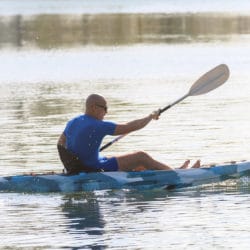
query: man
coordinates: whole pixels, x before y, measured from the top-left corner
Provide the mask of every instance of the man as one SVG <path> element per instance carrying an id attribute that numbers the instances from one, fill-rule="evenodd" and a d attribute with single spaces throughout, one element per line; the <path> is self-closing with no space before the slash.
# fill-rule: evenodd
<path id="1" fill-rule="evenodd" d="M 166 170 L 172 170 L 172 168 L 167 165 L 155 160 L 146 153 L 141 151 L 114 157 L 107 158 L 99 155 L 99 149 L 103 138 L 107 135 L 122 135 L 141 129 L 153 120 L 158 120 L 159 116 L 159 111 L 156 111 L 143 118 L 139 119 L 123 124 L 117 124 L 103 120 L 108 111 L 107 102 L 103 96 L 96 94 L 91 94 L 86 101 L 85 114 L 74 118 L 68 122 L 64 131 L 58 141 L 58 147 L 60 147 L 67 152 L 67 151 L 80 162 L 80 166 L 76 169 L 73 170 L 74 173 L 82 171 L 92 172 L 101 171 L 131 171 L 143 168 L 143 169 Z M 184 169 L 188 167 L 190 162 L 188 159 L 180 168 Z M 200 161 L 198 161 L 192 166 L 196 168 L 200 167 Z M 62 159 L 64 153 L 59 152 Z"/>

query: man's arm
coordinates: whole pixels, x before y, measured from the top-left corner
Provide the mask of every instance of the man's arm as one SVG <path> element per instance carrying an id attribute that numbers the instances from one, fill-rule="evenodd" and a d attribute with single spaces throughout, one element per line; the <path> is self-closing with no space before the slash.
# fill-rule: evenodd
<path id="1" fill-rule="evenodd" d="M 132 121 L 125 124 L 119 124 L 117 125 L 115 130 L 114 135 L 120 135 L 125 134 L 141 129 L 147 125 L 151 120 L 158 120 L 159 118 L 159 111 L 154 111 L 153 113 L 143 118 Z"/>

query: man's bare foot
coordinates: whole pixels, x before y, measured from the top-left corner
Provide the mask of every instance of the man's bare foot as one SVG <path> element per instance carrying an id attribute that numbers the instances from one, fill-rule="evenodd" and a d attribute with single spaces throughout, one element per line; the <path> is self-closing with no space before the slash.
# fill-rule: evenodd
<path id="1" fill-rule="evenodd" d="M 190 168 L 200 168 L 201 167 L 200 162 L 200 160 L 197 160 L 193 166 Z"/>
<path id="2" fill-rule="evenodd" d="M 181 165 L 180 169 L 184 169 L 188 168 L 189 164 L 190 164 L 190 160 L 186 160 L 182 166 Z"/>

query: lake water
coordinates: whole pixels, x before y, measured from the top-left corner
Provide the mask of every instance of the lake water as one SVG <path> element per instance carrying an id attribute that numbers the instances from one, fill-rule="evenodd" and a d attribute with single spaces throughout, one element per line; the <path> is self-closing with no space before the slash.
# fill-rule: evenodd
<path id="1" fill-rule="evenodd" d="M 105 151 L 108 156 L 139 150 L 145 150 L 157 159 L 177 168 L 185 159 L 200 159 L 204 164 L 234 160 L 249 160 L 250 144 L 250 74 L 250 1 L 194 1 L 148 1 L 144 0 L 130 1 L 64 1 L 1 0 L 0 6 L 0 177 L 33 172 L 58 171 L 62 169 L 56 150 L 56 142 L 68 119 L 82 112 L 84 99 L 91 93 L 100 93 L 107 98 L 109 107 L 108 120 L 124 122 L 144 116 L 156 109 L 161 108 L 183 96 L 200 76 L 218 64 L 227 63 L 232 74 L 226 84 L 206 95 L 191 97 L 162 114 L 161 119 L 153 122 L 143 130 L 132 133 Z M 114 190 L 69 194 L 34 194 L 0 193 L 0 249 L 248 249 L 250 244 L 250 188 L 248 178 L 178 191 L 163 191 L 139 192 L 124 190 Z M 107 137 L 104 143 L 110 141 L 113 137 Z"/>

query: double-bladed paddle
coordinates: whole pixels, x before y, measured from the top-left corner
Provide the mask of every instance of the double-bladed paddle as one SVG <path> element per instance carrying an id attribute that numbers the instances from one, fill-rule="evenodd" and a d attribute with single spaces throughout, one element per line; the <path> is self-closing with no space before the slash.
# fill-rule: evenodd
<path id="1" fill-rule="evenodd" d="M 217 88 L 226 82 L 229 77 L 230 72 L 228 66 L 224 64 L 221 64 L 206 73 L 197 80 L 191 87 L 188 93 L 183 96 L 174 102 L 170 104 L 159 110 L 159 114 L 161 114 L 178 103 L 190 96 L 193 96 L 205 94 Z M 101 151 L 112 145 L 114 143 L 118 141 L 122 138 L 128 134 L 124 134 L 117 137 L 113 140 L 101 147 L 100 150 Z"/>

